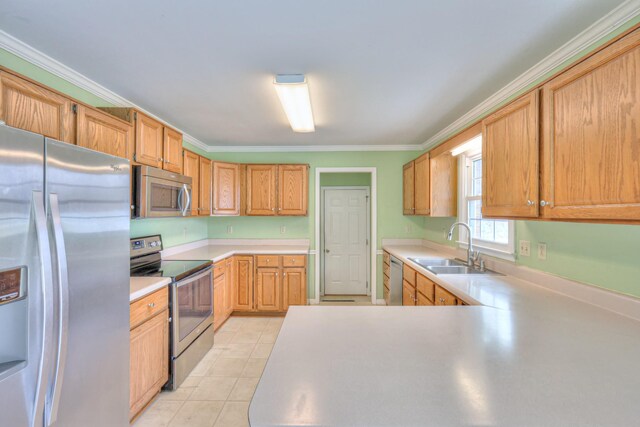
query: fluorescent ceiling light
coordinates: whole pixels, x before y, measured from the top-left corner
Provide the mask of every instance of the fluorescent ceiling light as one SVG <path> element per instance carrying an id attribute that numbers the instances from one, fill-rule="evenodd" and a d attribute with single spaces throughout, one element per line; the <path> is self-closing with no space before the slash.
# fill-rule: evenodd
<path id="1" fill-rule="evenodd" d="M 299 74 L 297 75 L 276 75 L 274 82 L 274 86 L 291 127 L 296 132 L 314 132 L 315 128 L 309 93 L 308 84 L 304 75 Z"/>
<path id="2" fill-rule="evenodd" d="M 463 153 L 468 152 L 473 153 L 482 151 L 482 136 L 481 134 L 458 146 L 451 150 L 451 154 L 454 156 L 457 156 Z"/>

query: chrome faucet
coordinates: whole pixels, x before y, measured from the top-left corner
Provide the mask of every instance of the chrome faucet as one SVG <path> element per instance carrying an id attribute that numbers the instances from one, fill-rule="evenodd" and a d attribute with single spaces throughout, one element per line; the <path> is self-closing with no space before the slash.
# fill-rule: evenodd
<path id="1" fill-rule="evenodd" d="M 451 227 L 448 233 L 448 239 L 450 242 L 453 238 L 453 232 L 456 226 L 461 226 L 466 228 L 468 233 L 467 265 L 472 268 L 474 267 L 476 259 L 478 258 L 479 253 L 474 252 L 472 244 L 471 230 L 468 224 L 461 222 L 455 222 Z"/>

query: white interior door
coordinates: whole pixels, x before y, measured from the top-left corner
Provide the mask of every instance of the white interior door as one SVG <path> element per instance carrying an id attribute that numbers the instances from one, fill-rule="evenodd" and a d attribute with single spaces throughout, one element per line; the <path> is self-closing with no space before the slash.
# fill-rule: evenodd
<path id="1" fill-rule="evenodd" d="M 368 247 L 369 232 L 368 227 L 368 189 L 326 188 L 324 192 L 324 291 L 325 295 L 367 295 Z"/>

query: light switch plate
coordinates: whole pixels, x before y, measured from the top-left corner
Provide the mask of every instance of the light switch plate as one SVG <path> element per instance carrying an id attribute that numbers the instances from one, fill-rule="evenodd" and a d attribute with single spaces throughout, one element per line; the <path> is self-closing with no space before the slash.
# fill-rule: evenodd
<path id="1" fill-rule="evenodd" d="M 530 242 L 525 240 L 520 240 L 519 243 L 519 254 L 522 256 L 526 256 L 526 257 L 530 256 Z"/>
<path id="2" fill-rule="evenodd" d="M 547 247 L 546 243 L 538 243 L 538 259 L 542 260 L 546 260 L 547 256 Z"/>

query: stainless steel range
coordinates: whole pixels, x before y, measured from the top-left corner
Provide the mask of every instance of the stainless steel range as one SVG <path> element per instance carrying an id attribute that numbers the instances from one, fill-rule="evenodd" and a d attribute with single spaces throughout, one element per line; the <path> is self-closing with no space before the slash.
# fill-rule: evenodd
<path id="1" fill-rule="evenodd" d="M 131 276 L 164 277 L 171 278 L 170 293 L 171 332 L 170 347 L 170 379 L 164 388 L 176 390 L 213 345 L 214 334 L 213 329 L 213 277 L 211 260 L 161 260 L 162 241 L 160 234 L 130 239 Z"/>

